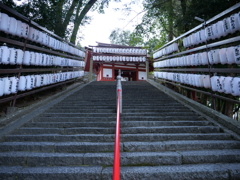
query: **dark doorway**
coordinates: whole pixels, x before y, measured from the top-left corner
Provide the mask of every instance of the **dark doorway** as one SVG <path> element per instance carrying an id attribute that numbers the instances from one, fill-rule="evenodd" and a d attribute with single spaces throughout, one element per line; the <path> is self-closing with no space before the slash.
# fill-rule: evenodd
<path id="1" fill-rule="evenodd" d="M 136 71 L 126 70 L 121 70 L 121 75 L 123 78 L 124 79 L 127 81 L 137 81 L 137 72 Z M 117 78 L 118 74 L 118 70 L 115 70 L 115 80 Z"/>

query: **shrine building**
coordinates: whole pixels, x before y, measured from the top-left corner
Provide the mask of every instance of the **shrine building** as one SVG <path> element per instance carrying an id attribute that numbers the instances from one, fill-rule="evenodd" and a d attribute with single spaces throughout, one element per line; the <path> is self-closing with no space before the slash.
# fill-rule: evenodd
<path id="1" fill-rule="evenodd" d="M 98 46 L 90 46 L 87 51 L 87 54 L 85 60 L 86 65 L 84 69 L 92 74 L 93 71 L 96 75 L 96 81 L 115 81 L 118 74 L 118 70 L 121 70 L 122 81 L 143 81 L 147 80 L 149 70 L 149 66 L 147 56 L 147 50 L 140 47 L 127 46 L 110 44 L 102 43 L 97 42 Z"/>

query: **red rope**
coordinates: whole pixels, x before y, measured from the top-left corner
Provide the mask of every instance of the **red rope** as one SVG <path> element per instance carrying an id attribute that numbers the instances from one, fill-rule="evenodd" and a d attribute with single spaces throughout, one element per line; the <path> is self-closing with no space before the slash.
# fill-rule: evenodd
<path id="1" fill-rule="evenodd" d="M 116 128 L 115 140 L 114 151 L 114 158 L 113 171 L 113 175 L 112 180 L 120 180 L 120 95 L 121 91 L 122 90 L 118 89 L 118 94 L 117 107 L 117 111 Z"/>

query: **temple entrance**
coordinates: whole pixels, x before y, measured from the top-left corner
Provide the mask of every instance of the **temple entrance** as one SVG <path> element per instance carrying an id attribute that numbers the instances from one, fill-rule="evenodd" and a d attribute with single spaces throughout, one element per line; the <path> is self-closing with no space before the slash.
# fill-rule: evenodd
<path id="1" fill-rule="evenodd" d="M 128 70 L 121 70 L 121 75 L 123 79 L 123 81 L 137 81 L 137 72 L 136 71 Z M 118 70 L 115 69 L 115 80 L 117 78 L 118 74 Z"/>

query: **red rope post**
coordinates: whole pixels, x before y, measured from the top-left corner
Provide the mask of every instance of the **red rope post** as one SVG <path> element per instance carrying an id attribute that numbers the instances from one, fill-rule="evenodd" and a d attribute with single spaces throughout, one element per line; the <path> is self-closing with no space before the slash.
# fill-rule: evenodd
<path id="1" fill-rule="evenodd" d="M 118 91 L 117 110 L 116 127 L 115 141 L 114 150 L 114 156 L 113 171 L 113 175 L 112 180 L 120 180 L 120 95 L 121 91 L 120 89 L 116 90 Z"/>

